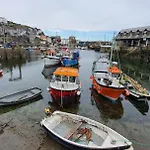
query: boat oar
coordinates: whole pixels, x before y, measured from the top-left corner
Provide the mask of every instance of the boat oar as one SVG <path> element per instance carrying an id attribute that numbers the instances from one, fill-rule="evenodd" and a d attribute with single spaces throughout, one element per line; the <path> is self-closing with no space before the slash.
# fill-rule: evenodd
<path id="1" fill-rule="evenodd" d="M 14 119 L 12 117 L 8 122 L 3 125 L 0 130 L 0 134 L 4 132 L 2 131 L 6 128 L 4 127 L 7 127 L 9 123 Z"/>

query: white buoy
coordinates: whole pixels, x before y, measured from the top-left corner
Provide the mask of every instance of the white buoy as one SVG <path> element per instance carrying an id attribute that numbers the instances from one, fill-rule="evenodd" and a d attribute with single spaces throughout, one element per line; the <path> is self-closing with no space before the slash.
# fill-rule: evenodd
<path id="1" fill-rule="evenodd" d="M 80 91 L 77 91 L 77 92 L 78 97 L 81 93 Z"/>

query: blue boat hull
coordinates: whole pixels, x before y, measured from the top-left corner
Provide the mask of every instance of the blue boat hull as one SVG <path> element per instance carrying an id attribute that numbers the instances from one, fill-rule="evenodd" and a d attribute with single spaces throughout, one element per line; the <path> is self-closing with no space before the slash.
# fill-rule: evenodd
<path id="1" fill-rule="evenodd" d="M 63 59 L 62 62 L 63 67 L 64 66 L 69 66 L 67 67 L 73 66 L 77 66 L 78 64 L 78 60 L 76 59 Z"/>

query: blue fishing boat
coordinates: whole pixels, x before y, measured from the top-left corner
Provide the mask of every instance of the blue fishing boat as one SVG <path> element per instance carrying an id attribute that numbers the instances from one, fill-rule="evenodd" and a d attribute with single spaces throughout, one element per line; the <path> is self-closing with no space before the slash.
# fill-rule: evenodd
<path id="1" fill-rule="evenodd" d="M 77 66 L 79 63 L 79 51 L 78 50 L 74 50 L 72 54 L 72 56 L 68 57 L 63 57 L 61 61 L 62 65 L 65 66 L 69 67 L 73 66 Z"/>
<path id="2" fill-rule="evenodd" d="M 74 66 L 78 65 L 78 60 L 77 59 L 67 58 L 63 58 L 61 62 L 62 62 L 62 65 L 67 67 Z"/>
<path id="3" fill-rule="evenodd" d="M 75 59 L 79 59 L 79 50 L 74 50 L 73 55 L 74 60 Z"/>

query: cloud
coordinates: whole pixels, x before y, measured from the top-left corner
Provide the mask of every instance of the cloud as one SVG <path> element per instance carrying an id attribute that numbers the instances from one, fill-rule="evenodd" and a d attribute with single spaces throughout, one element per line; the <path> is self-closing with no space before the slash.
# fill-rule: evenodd
<path id="1" fill-rule="evenodd" d="M 150 15 L 150 10 L 149 8 L 150 4 L 149 0 L 140 1 L 142 0 L 73 0 L 43 0 L 45 1 L 37 0 L 12 0 L 14 1 L 6 0 L 0 0 L 1 5 L 0 14 L 8 19 L 19 23 L 26 24 L 31 26 L 40 28 L 43 30 L 57 30 L 64 30 L 87 31 L 117 31 L 126 28 L 142 26 L 150 26 L 150 20 L 148 19 Z"/>

